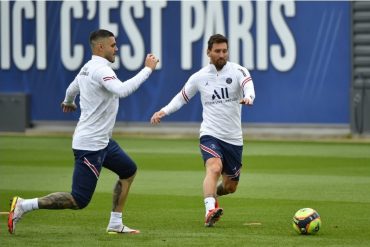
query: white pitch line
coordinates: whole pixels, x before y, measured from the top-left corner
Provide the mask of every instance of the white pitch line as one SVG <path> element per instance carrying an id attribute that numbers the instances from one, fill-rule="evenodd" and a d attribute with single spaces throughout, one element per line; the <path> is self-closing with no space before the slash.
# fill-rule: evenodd
<path id="1" fill-rule="evenodd" d="M 259 222 L 247 222 L 242 225 L 249 226 L 258 226 L 263 224 Z"/>

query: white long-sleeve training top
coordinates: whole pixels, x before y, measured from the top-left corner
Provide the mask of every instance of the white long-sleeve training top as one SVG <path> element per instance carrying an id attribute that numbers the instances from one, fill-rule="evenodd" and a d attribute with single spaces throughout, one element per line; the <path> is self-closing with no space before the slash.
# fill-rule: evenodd
<path id="1" fill-rule="evenodd" d="M 241 123 L 241 104 L 238 102 L 243 98 L 255 99 L 255 94 L 253 82 L 249 72 L 247 69 L 235 63 L 227 62 L 219 72 L 213 64 L 209 64 L 191 76 L 185 84 L 181 91 L 173 98 L 169 104 L 161 109 L 168 115 L 178 110 L 185 104 L 199 91 L 201 95 L 201 100 L 203 108 L 202 121 L 200 129 L 200 136 L 209 135 L 234 145 L 243 145 L 243 141 Z"/>
<path id="2" fill-rule="evenodd" d="M 74 102 L 76 96 L 80 94 L 80 104 L 81 114 L 77 125 L 74 132 L 72 146 L 73 149 L 95 151 L 103 149 L 107 146 L 109 139 L 112 135 L 112 131 L 115 123 L 119 105 L 119 98 L 128 96 L 136 90 L 149 76 L 152 72 L 152 69 L 148 67 L 143 68 L 139 73 L 132 78 L 124 82 L 120 81 L 111 67 L 109 61 L 102 57 L 93 55 L 91 60 L 86 63 L 66 90 L 65 103 L 70 103 Z"/>

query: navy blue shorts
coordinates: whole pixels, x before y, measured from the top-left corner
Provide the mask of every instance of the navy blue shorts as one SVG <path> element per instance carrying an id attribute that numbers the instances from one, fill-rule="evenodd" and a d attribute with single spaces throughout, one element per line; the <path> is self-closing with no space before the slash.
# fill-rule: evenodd
<path id="1" fill-rule="evenodd" d="M 223 166 L 222 170 L 222 174 L 226 174 L 230 179 L 235 181 L 239 181 L 241 168 L 242 168 L 242 158 L 243 146 L 233 145 L 225 142 L 209 135 L 205 135 L 200 138 L 200 149 L 205 163 L 209 158 L 220 158 Z"/>
<path id="2" fill-rule="evenodd" d="M 126 154 L 114 140 L 110 139 L 106 148 L 97 151 L 77 150 L 73 149 L 75 160 L 75 165 L 73 175 L 72 190 L 71 194 L 80 208 L 86 207 L 90 201 L 95 190 L 100 174 L 102 167 L 104 167 L 112 171 L 118 175 L 120 179 L 128 178 L 136 173 L 137 167 L 133 160 Z"/>

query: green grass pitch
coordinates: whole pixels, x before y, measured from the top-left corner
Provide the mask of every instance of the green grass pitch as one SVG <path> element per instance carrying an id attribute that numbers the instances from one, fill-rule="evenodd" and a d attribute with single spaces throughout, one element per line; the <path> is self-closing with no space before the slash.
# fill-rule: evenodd
<path id="1" fill-rule="evenodd" d="M 124 220 L 127 225 L 142 230 L 140 235 L 110 235 L 105 233 L 111 209 L 112 191 L 116 177 L 107 170 L 103 171 L 94 196 L 89 206 L 80 211 L 66 210 L 40 210 L 27 214 L 18 224 L 15 236 L 7 233 L 7 217 L 0 214 L 0 246 L 189 246 L 366 246 L 370 245 L 370 143 L 266 141 L 247 141 L 244 146 L 243 167 L 239 187 L 236 193 L 220 198 L 220 204 L 225 210 L 222 219 L 212 228 L 203 227 L 204 211 L 202 195 L 202 184 L 204 172 L 197 139 L 165 139 L 136 137 L 117 137 L 116 139 L 138 165 L 139 169 L 124 211 Z M 1 135 L 0 140 L 0 211 L 9 211 L 9 198 L 15 195 L 27 198 L 39 197 L 54 191 L 70 191 L 73 165 L 73 157 L 71 149 L 71 137 L 56 136 L 42 137 Z M 323 225 L 318 234 L 311 236 L 296 235 L 292 227 L 292 217 L 297 210 L 304 207 L 311 207 L 317 210 L 321 216 Z"/>

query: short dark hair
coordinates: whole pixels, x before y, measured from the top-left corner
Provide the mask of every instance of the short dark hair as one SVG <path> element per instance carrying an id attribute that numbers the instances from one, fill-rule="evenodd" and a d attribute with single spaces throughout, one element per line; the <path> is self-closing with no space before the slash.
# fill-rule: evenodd
<path id="1" fill-rule="evenodd" d="M 101 29 L 91 32 L 89 39 L 90 43 L 91 47 L 92 46 L 94 41 L 96 41 L 101 38 L 115 37 L 113 36 L 115 35 L 111 32 L 107 30 Z"/>
<path id="2" fill-rule="evenodd" d="M 211 50 L 214 43 L 226 43 L 228 47 L 228 39 L 224 36 L 220 34 L 215 34 L 211 36 L 208 41 L 208 50 Z"/>

